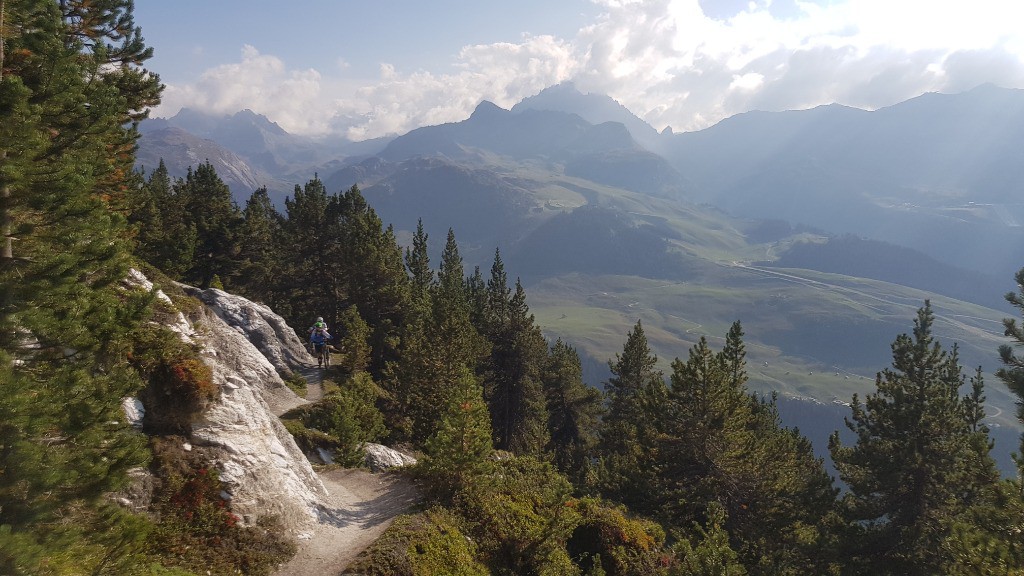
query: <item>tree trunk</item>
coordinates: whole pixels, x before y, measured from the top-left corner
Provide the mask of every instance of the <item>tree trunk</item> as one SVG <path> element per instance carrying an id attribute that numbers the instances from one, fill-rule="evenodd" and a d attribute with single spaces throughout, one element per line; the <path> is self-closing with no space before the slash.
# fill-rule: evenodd
<path id="1" fill-rule="evenodd" d="M 6 268 L 7 264 L 13 259 L 11 228 L 12 224 L 9 209 L 10 189 L 8 183 L 1 183 L 0 188 L 0 234 L 3 238 L 2 246 L 0 246 L 0 269 Z M 0 0 L 0 82 L 3 82 L 4 50 L 4 38 L 3 34 L 5 22 L 5 0 Z M 6 150 L 0 150 L 0 166 L 6 161 Z"/>

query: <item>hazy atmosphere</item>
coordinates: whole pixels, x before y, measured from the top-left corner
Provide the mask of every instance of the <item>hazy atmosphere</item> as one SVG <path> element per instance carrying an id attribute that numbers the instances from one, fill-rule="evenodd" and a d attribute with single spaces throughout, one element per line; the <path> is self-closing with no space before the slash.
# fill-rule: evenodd
<path id="1" fill-rule="evenodd" d="M 923 0 L 703 1 L 570 0 L 553 4 L 537 0 L 477 3 L 456 1 L 361 3 L 309 0 L 298 3 L 222 1 L 218 2 L 138 0 L 135 17 L 155 55 L 146 65 L 160 74 L 167 89 L 153 116 L 173 116 L 182 106 L 219 114 L 249 109 L 269 117 L 291 133 L 312 135 L 338 133 L 355 140 L 403 133 L 420 126 L 463 120 L 482 99 L 507 108 L 551 85 L 570 80 L 583 92 L 608 94 L 659 130 L 692 131 L 745 111 L 802 109 L 835 102 L 868 110 L 888 106 L 926 92 L 957 93 L 987 82 L 1010 88 L 1024 88 L 1024 48 L 1019 25 L 1024 18 L 1024 3 L 1002 0 L 931 2 Z"/>

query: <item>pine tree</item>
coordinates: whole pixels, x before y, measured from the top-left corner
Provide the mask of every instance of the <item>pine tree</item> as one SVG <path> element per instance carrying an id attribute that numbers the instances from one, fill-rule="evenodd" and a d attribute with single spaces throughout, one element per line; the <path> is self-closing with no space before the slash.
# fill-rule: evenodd
<path id="1" fill-rule="evenodd" d="M 640 320 L 629 333 L 623 350 L 609 366 L 613 375 L 606 383 L 605 389 L 608 412 L 601 426 L 598 453 L 602 460 L 600 484 L 604 495 L 646 513 L 651 502 L 654 488 L 653 465 L 653 451 L 657 434 L 656 407 L 663 402 L 666 390 L 662 372 L 656 368 L 657 358 L 650 349 Z"/>
<path id="2" fill-rule="evenodd" d="M 491 413 L 496 447 L 520 454 L 539 454 L 548 443 L 547 412 L 540 376 L 547 354 L 547 345 L 528 308 L 525 292 L 518 281 L 513 296 L 499 251 L 496 249 L 490 277 L 484 291 L 477 293 L 482 309 L 480 316 L 480 330 L 491 344 L 491 353 L 483 365 L 485 394 Z"/>
<path id="3" fill-rule="evenodd" d="M 123 155 L 133 141 L 134 131 L 122 122 L 144 112 L 118 79 L 121 71 L 106 68 L 105 48 L 80 42 L 54 3 L 41 0 L 5 0 L 0 39 L 0 188 L 4 192 L 0 210 L 7 242 L 0 254 L 0 463 L 0 572 L 14 574 L 39 573 L 43 570 L 93 572 L 126 570 L 141 525 L 110 503 L 105 494 L 126 484 L 126 470 L 146 462 L 145 439 L 126 425 L 119 401 L 142 387 L 142 381 L 125 360 L 133 332 L 145 318 L 149 296 L 121 287 L 130 263 L 129 228 L 121 212 L 120 196 L 126 191 L 132 158 Z M 120 65 L 134 75 L 142 55 Z M 88 16 L 102 7 L 82 7 Z M 145 85 L 158 93 L 156 80 Z M 124 12 L 130 23 L 130 4 Z"/>
<path id="4" fill-rule="evenodd" d="M 584 486 L 590 467 L 590 459 L 597 442 L 598 429 L 603 410 L 603 399 L 600 391 L 585 384 L 582 380 L 582 369 L 577 351 L 559 338 L 551 348 L 542 379 L 547 400 L 550 441 L 548 449 L 553 455 L 554 464 L 578 487 Z"/>
<path id="5" fill-rule="evenodd" d="M 428 236 L 423 227 L 422 218 L 417 223 L 417 228 L 412 240 L 412 247 L 405 250 L 405 262 L 411 281 L 411 297 L 414 309 L 424 308 L 423 304 L 429 299 L 429 291 L 434 281 L 434 274 L 431 268 L 428 250 Z"/>
<path id="6" fill-rule="evenodd" d="M 431 484 L 431 488 L 442 498 L 449 498 L 476 480 L 487 475 L 493 467 L 490 459 L 493 449 L 488 412 L 482 396 L 482 389 L 467 368 L 461 367 L 454 380 L 449 383 L 450 387 L 436 430 L 428 440 L 425 448 L 426 456 L 421 466 Z"/>
<path id="7" fill-rule="evenodd" d="M 957 564 L 946 545 L 954 523 L 972 508 L 992 501 L 998 476 L 989 453 L 990 444 L 985 431 L 976 429 L 978 407 L 968 410 L 970 403 L 957 395 L 965 382 L 955 348 L 948 354 L 932 336 L 934 316 L 929 301 L 918 312 L 912 335 L 902 334 L 892 343 L 893 364 L 876 377 L 876 392 L 867 396 L 863 404 L 854 395 L 848 427 L 858 436 L 855 446 L 843 446 L 834 433 L 829 446 L 837 468 L 850 490 L 843 502 L 848 519 L 863 528 L 863 536 L 850 554 L 875 574 L 944 574 Z"/>
<path id="8" fill-rule="evenodd" d="M 420 442 L 432 435 L 439 420 L 441 411 L 448 403 L 452 385 L 466 369 L 475 376 L 476 366 L 486 353 L 486 341 L 478 334 L 469 317 L 469 309 L 464 280 L 464 268 L 453 231 L 449 230 L 437 277 L 430 294 L 431 309 L 421 340 L 410 341 L 403 355 L 403 372 L 413 380 L 408 391 L 412 435 L 414 440 Z"/>
<path id="9" fill-rule="evenodd" d="M 1013 340 L 1013 345 L 1005 344 L 1001 345 L 998 350 L 1003 367 L 997 370 L 996 375 L 1020 400 L 1017 405 L 1017 417 L 1024 424 L 1024 357 L 1018 356 L 1013 347 L 1024 345 L 1024 325 L 1019 325 L 1015 318 L 1004 318 L 1005 335 Z M 1015 278 L 1018 288 L 1018 293 L 1010 292 L 1005 295 L 1005 299 L 1024 316 L 1024 267 L 1016 273 Z M 1018 469 L 1018 481 L 1024 483 L 1024 459 L 1017 461 Z M 1024 435 L 1022 436 L 1019 450 L 1020 454 L 1024 454 Z"/>
<path id="10" fill-rule="evenodd" d="M 747 572 L 736 553 L 730 546 L 728 531 L 725 529 L 726 511 L 721 505 L 716 503 L 709 506 L 706 527 L 695 523 L 693 539 L 681 538 L 674 550 L 680 564 L 669 572 L 673 576 L 745 576 Z"/>
<path id="11" fill-rule="evenodd" d="M 399 356 L 387 366 L 383 380 L 387 393 L 384 402 L 388 408 L 385 412 L 390 416 L 389 426 L 393 437 L 406 442 L 412 438 L 414 406 L 419 392 L 428 388 L 431 361 L 429 359 L 430 346 L 426 339 L 427 325 L 431 318 L 432 298 L 431 293 L 434 280 L 434 273 L 430 266 L 428 250 L 428 237 L 420 220 L 410 248 L 405 249 L 405 263 L 409 278 L 409 304 L 401 330 Z"/>
<path id="12" fill-rule="evenodd" d="M 368 368 L 370 361 L 370 329 L 366 322 L 361 318 L 355 306 L 350 306 L 342 315 L 335 331 L 340 335 L 336 339 L 341 352 L 336 360 L 332 360 L 333 365 L 340 367 L 348 373 L 353 374 L 364 371 Z"/>
<path id="13" fill-rule="evenodd" d="M 348 191 L 331 198 L 326 216 L 337 236 L 330 239 L 331 245 L 337 244 L 337 250 L 331 253 L 329 265 L 338 271 L 329 274 L 339 282 L 338 304 L 354 305 L 372 330 L 370 372 L 376 376 L 382 375 L 387 364 L 397 358 L 400 332 L 399 328 L 404 322 L 409 299 L 409 280 L 403 262 L 402 251 L 396 240 L 392 226 L 384 228 L 382 221 L 365 199 L 357 186 L 352 186 Z"/>
<path id="14" fill-rule="evenodd" d="M 711 523 L 710 512 L 720 506 L 728 519 L 724 525 L 731 538 L 733 548 L 751 574 L 798 574 L 826 572 L 828 558 L 826 520 L 834 504 L 834 494 L 821 460 L 814 457 L 810 442 L 795 431 L 782 429 L 773 397 L 765 402 L 746 391 L 745 349 L 741 324 L 736 322 L 731 326 L 722 351 L 714 353 L 703 336 L 690 351 L 686 363 L 677 358 L 672 364 L 671 388 L 658 420 L 661 424 L 655 468 L 659 471 L 653 507 L 659 517 L 680 530 Z"/>
<path id="15" fill-rule="evenodd" d="M 504 316 L 489 312 L 492 348 L 490 356 L 491 380 L 485 388 L 492 416 L 492 427 L 495 432 L 495 444 L 497 448 L 510 450 L 518 454 L 540 454 L 548 443 L 547 409 L 540 377 L 547 353 L 547 345 L 528 308 L 523 287 L 517 279 L 515 294 L 499 303 L 489 304 L 488 309 L 494 304 L 505 308 Z"/>
<path id="16" fill-rule="evenodd" d="M 252 299 L 263 302 L 276 308 L 281 299 L 274 288 L 279 280 L 277 273 L 281 265 L 283 246 L 283 219 L 271 202 L 266 187 L 260 187 L 251 195 L 242 214 L 243 220 L 239 232 L 240 258 L 241 262 L 237 284 L 241 292 Z"/>
<path id="17" fill-rule="evenodd" d="M 184 180 L 180 180 L 175 184 L 176 192 L 183 199 L 185 210 L 196 230 L 196 243 L 192 265 L 184 274 L 184 280 L 198 284 L 201 288 L 209 288 L 215 276 L 226 282 L 236 274 L 239 251 L 239 234 L 242 223 L 242 215 L 232 198 L 230 190 L 217 174 L 212 164 L 208 160 L 198 166 L 194 171 L 190 168 Z"/>
<path id="18" fill-rule="evenodd" d="M 341 280 L 333 277 L 333 271 L 328 270 L 329 244 L 332 240 L 327 217 L 328 196 L 322 181 L 315 177 L 303 186 L 294 186 L 293 196 L 285 198 L 285 219 L 283 223 L 283 246 L 287 251 L 280 270 L 280 290 L 288 295 L 289 307 L 278 311 L 293 325 L 307 326 L 311 318 L 323 315 L 329 327 L 333 325 L 337 316 L 334 308 L 344 304 L 336 286 Z"/>

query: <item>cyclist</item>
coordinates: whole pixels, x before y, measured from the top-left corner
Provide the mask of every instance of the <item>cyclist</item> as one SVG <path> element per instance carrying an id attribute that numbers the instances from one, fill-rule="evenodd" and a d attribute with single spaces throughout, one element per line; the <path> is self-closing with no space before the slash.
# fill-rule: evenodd
<path id="1" fill-rule="evenodd" d="M 318 316 L 315 321 L 314 325 L 309 328 L 308 331 L 311 337 L 315 330 L 319 329 L 328 330 L 328 328 L 322 316 Z"/>
<path id="2" fill-rule="evenodd" d="M 332 338 L 325 325 L 317 327 L 315 325 L 310 335 L 310 343 L 314 353 L 317 357 L 318 361 L 318 367 L 323 367 L 325 356 L 327 352 L 326 348 L 329 342 Z M 323 324 L 321 321 L 319 324 Z"/>

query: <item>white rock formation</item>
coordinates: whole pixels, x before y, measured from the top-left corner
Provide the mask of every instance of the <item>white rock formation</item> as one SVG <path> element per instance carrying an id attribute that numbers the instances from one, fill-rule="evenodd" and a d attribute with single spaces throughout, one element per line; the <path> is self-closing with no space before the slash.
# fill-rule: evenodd
<path id="1" fill-rule="evenodd" d="M 192 442 L 198 448 L 202 448 L 215 462 L 230 495 L 232 510 L 247 521 L 270 514 L 279 516 L 287 529 L 296 534 L 316 521 L 317 508 L 328 494 L 308 461 L 274 413 L 269 403 L 298 405 L 303 402 L 284 383 L 278 372 L 289 372 L 301 362 L 312 363 L 301 342 L 280 317 L 266 307 L 216 289 L 206 290 L 184 287 L 186 291 L 204 301 L 208 307 L 199 325 L 191 327 L 202 347 L 201 356 L 212 369 L 214 381 L 221 388 L 221 398 L 193 425 Z"/>
<path id="2" fill-rule="evenodd" d="M 416 464 L 417 460 L 413 457 L 382 445 L 373 443 L 364 444 L 365 463 L 373 472 L 380 472 L 393 468 Z"/>

